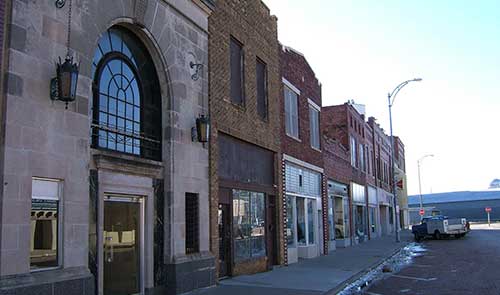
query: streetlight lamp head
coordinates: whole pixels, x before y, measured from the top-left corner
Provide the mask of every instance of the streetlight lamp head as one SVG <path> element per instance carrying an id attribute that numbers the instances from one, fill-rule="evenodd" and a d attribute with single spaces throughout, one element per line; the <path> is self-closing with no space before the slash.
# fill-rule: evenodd
<path id="1" fill-rule="evenodd" d="M 422 81 L 422 78 L 417 78 L 413 79 L 413 81 L 419 82 Z"/>

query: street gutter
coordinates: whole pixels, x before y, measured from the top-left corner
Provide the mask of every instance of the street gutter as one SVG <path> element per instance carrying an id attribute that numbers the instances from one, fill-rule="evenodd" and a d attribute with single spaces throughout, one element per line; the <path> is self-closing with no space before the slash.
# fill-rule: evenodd
<path id="1" fill-rule="evenodd" d="M 374 270 L 392 258 L 396 255 L 406 246 L 411 243 L 407 241 L 400 241 L 400 247 L 396 248 L 391 254 L 383 258 L 364 269 L 351 276 L 351 277 L 343 282 L 337 286 L 324 293 L 324 295 L 333 295 L 337 294 L 343 290 L 349 285 L 355 282 L 361 278 L 365 275 Z"/>

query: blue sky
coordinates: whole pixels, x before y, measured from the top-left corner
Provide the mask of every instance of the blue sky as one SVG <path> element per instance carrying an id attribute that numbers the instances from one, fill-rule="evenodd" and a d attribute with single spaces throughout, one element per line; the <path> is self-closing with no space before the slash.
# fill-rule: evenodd
<path id="1" fill-rule="evenodd" d="M 398 95 L 393 108 L 394 130 L 405 142 L 409 194 L 418 194 L 417 159 L 430 152 L 436 157 L 426 159 L 422 166 L 422 193 L 486 189 L 491 180 L 500 176 L 500 1 L 425 1 L 311 0 L 307 1 L 291 0 L 264 0 L 278 20 L 279 39 L 283 44 L 293 47 L 305 55 L 323 86 L 323 105 L 343 104 L 349 98 L 366 105 L 367 115 L 376 117 L 383 128 L 388 129 L 387 93 L 402 81 L 416 77 L 422 77 L 424 81 L 406 86 Z"/>

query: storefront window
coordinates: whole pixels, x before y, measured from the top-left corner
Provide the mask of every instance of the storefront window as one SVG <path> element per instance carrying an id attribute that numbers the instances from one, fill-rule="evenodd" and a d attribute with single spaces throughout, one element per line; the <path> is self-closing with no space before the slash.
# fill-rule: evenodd
<path id="1" fill-rule="evenodd" d="M 308 199 L 307 200 L 307 207 L 308 219 L 307 217 L 308 223 L 308 244 L 314 244 L 315 242 L 315 236 L 314 217 L 314 209 L 313 202 L 316 200 Z"/>
<path id="2" fill-rule="evenodd" d="M 331 241 L 335 240 L 336 236 L 335 232 L 336 232 L 334 216 L 334 197 L 330 196 L 329 195 L 328 202 L 328 219 L 329 237 L 330 241 Z"/>
<path id="3" fill-rule="evenodd" d="M 375 233 L 376 229 L 375 211 L 375 210 L 374 206 L 369 208 L 370 212 L 370 214 L 369 218 L 370 216 L 371 232 L 374 233 Z"/>
<path id="4" fill-rule="evenodd" d="M 345 224 L 344 217 L 343 202 L 343 198 L 339 197 L 336 197 L 334 202 L 335 210 L 336 221 L 335 222 L 335 238 L 338 239 L 344 239 L 346 236 L 344 222 Z"/>
<path id="5" fill-rule="evenodd" d="M 306 229 L 305 225 L 306 221 L 305 216 L 305 206 L 304 202 L 305 200 L 306 199 L 297 197 L 296 199 L 297 217 L 297 238 L 298 244 L 303 245 L 307 244 L 306 243 Z"/>
<path id="6" fill-rule="evenodd" d="M 30 261 L 30 268 L 33 270 L 44 268 L 56 267 L 59 265 L 58 248 L 60 231 L 59 226 L 59 182 L 50 180 L 34 179 L 32 181 L 31 223 L 31 238 Z"/>
<path id="7" fill-rule="evenodd" d="M 344 238 L 350 237 L 350 227 L 348 221 L 349 223 L 349 203 L 347 199 L 345 199 L 343 200 L 344 210 L 344 227 L 345 231 Z"/>
<path id="8" fill-rule="evenodd" d="M 235 260 L 240 261 L 252 258 L 265 256 L 265 241 L 264 237 L 265 229 L 265 198 L 263 193 L 252 192 L 237 190 L 233 190 L 233 227 Z"/>
<path id="9" fill-rule="evenodd" d="M 365 209 L 366 207 L 357 205 L 359 206 L 355 206 L 355 226 L 356 234 L 359 236 L 364 236 L 365 234 L 365 217 L 364 219 L 365 213 Z"/>
<path id="10" fill-rule="evenodd" d="M 294 219 L 295 213 L 294 215 L 293 201 L 293 197 L 289 196 L 287 196 L 287 230 L 286 228 L 287 236 L 287 241 L 288 247 L 295 247 L 295 230 L 294 223 L 295 217 Z"/>

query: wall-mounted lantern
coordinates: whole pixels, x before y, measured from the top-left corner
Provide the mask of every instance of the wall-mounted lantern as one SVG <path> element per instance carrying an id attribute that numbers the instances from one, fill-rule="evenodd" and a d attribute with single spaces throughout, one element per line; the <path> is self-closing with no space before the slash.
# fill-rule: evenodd
<path id="1" fill-rule="evenodd" d="M 73 62 L 73 58 L 70 53 L 71 27 L 72 5 L 72 0 L 69 0 L 67 34 L 67 43 L 66 41 L 67 53 L 64 62 L 62 62 L 60 56 L 58 64 L 56 62 L 56 77 L 52 78 L 50 82 L 50 98 L 53 100 L 58 100 L 66 103 L 66 110 L 69 102 L 75 101 L 79 70 L 79 64 Z M 55 0 L 55 6 L 59 9 L 63 8 L 67 0 Z"/>
<path id="2" fill-rule="evenodd" d="M 193 129 L 196 129 L 196 137 L 198 141 L 199 142 L 203 143 L 207 143 L 209 141 L 210 133 L 210 121 L 208 117 L 204 115 L 200 115 L 196 120 L 196 127 L 193 127 Z M 195 140 L 195 136 L 194 136 L 193 137 L 193 141 Z"/>
<path id="3" fill-rule="evenodd" d="M 62 101 L 66 103 L 66 109 L 69 102 L 75 101 L 79 70 L 79 66 L 77 63 L 73 63 L 73 58 L 66 56 L 64 63 L 62 63 L 60 57 L 58 62 L 56 65 L 56 77 L 51 80 L 50 94 L 52 100 L 58 100 Z"/>

